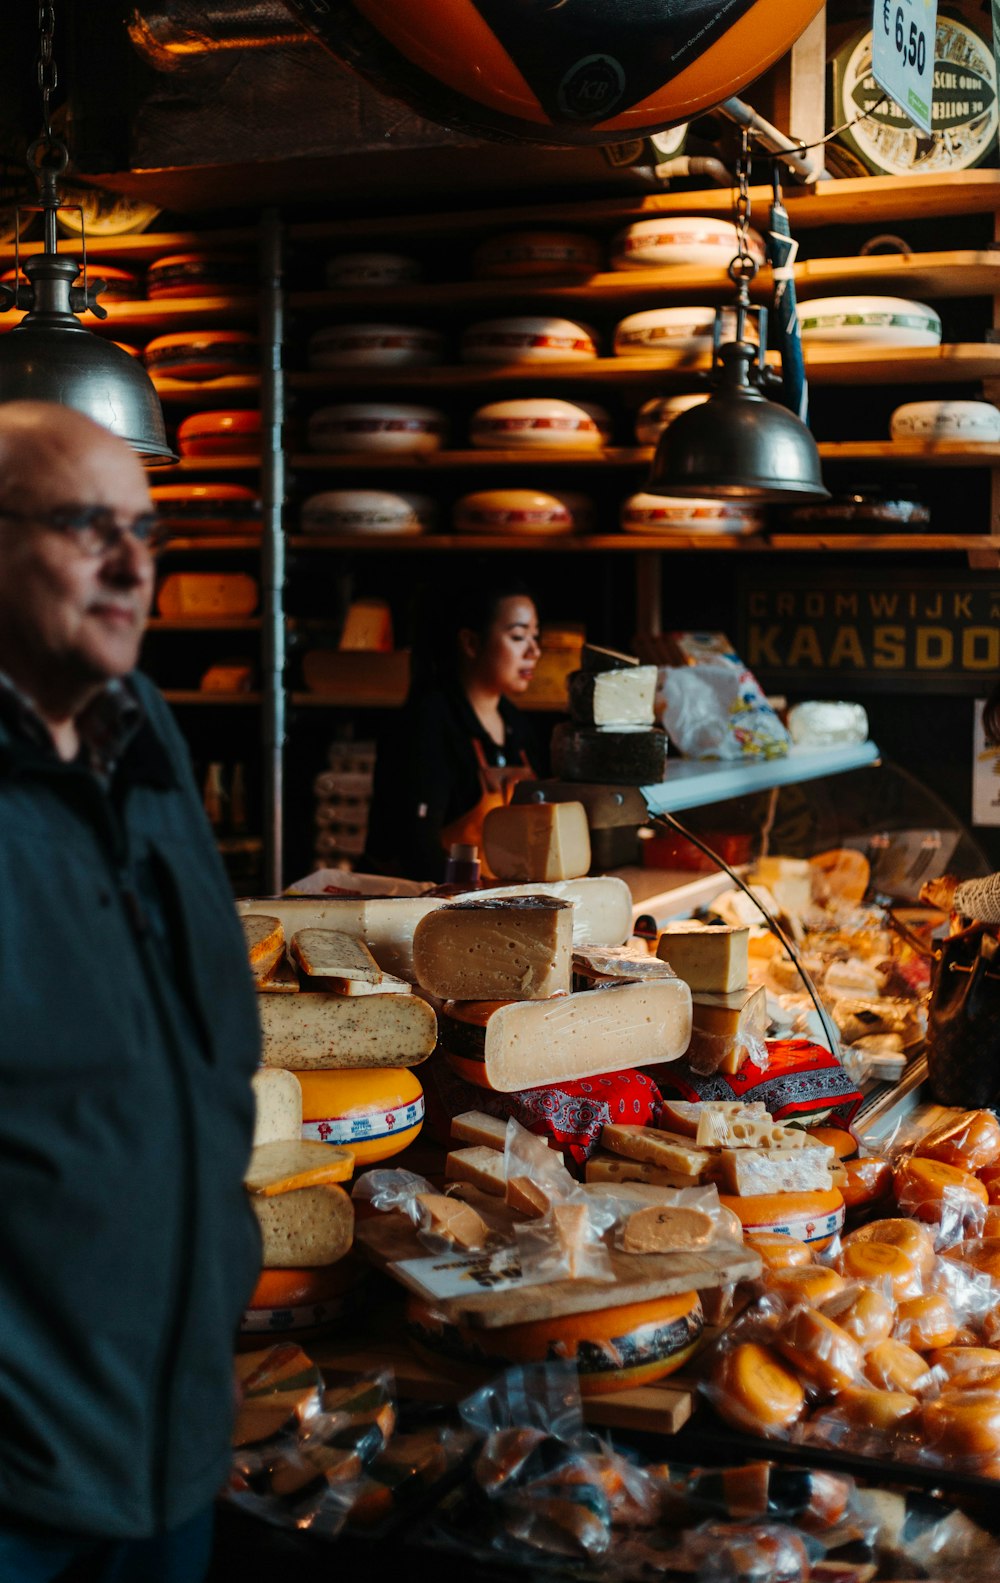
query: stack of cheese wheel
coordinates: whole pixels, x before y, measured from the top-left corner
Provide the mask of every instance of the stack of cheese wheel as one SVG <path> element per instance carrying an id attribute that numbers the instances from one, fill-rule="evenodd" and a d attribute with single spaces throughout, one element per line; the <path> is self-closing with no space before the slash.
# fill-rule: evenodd
<path id="1" fill-rule="evenodd" d="M 177 443 L 182 458 L 198 458 L 259 456 L 261 448 L 261 414 L 254 410 L 215 411 L 191 414 L 180 423 L 177 430 Z"/>
<path id="2" fill-rule="evenodd" d="M 104 286 L 98 297 L 99 304 L 115 301 L 131 301 L 141 299 L 143 294 L 140 280 L 134 272 L 102 263 L 88 264 L 87 285 L 91 289 L 98 280 L 103 280 Z M 10 269 L 0 274 L 0 282 L 12 286 L 15 281 L 15 269 Z M 73 284 L 82 290 L 84 279 L 82 272 Z M 18 284 L 27 285 L 27 278 L 22 271 L 17 278 Z"/>
<path id="3" fill-rule="evenodd" d="M 150 341 L 145 348 L 144 360 L 151 375 L 204 383 L 231 376 L 256 373 L 259 362 L 259 347 L 256 337 L 246 332 L 229 330 L 191 329 L 157 337 Z"/>
<path id="4" fill-rule="evenodd" d="M 586 496 L 569 492 L 556 493 L 524 488 L 504 488 L 478 491 L 461 497 L 455 507 L 454 524 L 456 532 L 472 534 L 522 537 L 561 536 L 588 529 L 592 515 L 592 504 Z"/>
<path id="5" fill-rule="evenodd" d="M 437 503 L 429 496 L 385 489 L 357 488 L 326 491 L 311 496 L 303 503 L 300 521 L 301 532 L 308 535 L 413 536 L 421 534 L 433 526 Z"/>
<path id="6" fill-rule="evenodd" d="M 592 451 L 603 446 L 610 421 L 606 414 L 590 405 L 551 397 L 523 397 L 492 402 L 478 409 L 471 420 L 470 437 L 473 447 L 483 449 L 551 450 L 561 448 Z"/>
<path id="7" fill-rule="evenodd" d="M 334 255 L 327 260 L 325 266 L 326 285 L 331 289 L 363 289 L 367 287 L 390 286 L 412 283 L 420 279 L 422 273 L 419 261 L 409 256 L 390 252 L 358 251 Z"/>
<path id="8" fill-rule="evenodd" d="M 161 300 L 208 297 L 252 290 L 251 271 L 247 259 L 237 254 L 218 251 L 200 251 L 168 255 L 150 264 L 147 274 L 147 294 L 151 300 Z"/>
<path id="9" fill-rule="evenodd" d="M 309 418 L 307 432 L 310 449 L 320 452 L 353 452 L 430 454 L 441 449 L 447 430 L 447 421 L 442 411 L 421 405 L 381 401 L 333 404 L 315 411 Z"/>
<path id="10" fill-rule="evenodd" d="M 261 501 L 255 490 L 243 485 L 198 482 L 182 484 L 155 485 L 150 488 L 150 494 L 160 517 L 177 537 L 198 536 L 242 536 L 261 533 Z"/>
<path id="11" fill-rule="evenodd" d="M 764 510 L 736 500 L 677 497 L 640 493 L 627 498 L 621 507 L 620 526 L 624 533 L 668 536 L 672 534 L 703 536 L 725 534 L 744 536 L 762 531 L 766 520 Z"/>
<path id="12" fill-rule="evenodd" d="M 477 277 L 500 278 L 589 275 L 600 269 L 601 251 L 597 240 L 585 235 L 564 231 L 532 230 L 507 233 L 490 238 L 476 249 L 473 259 L 473 272 Z"/>
<path id="13" fill-rule="evenodd" d="M 553 316 L 523 315 L 479 322 L 468 327 L 462 335 L 461 356 L 463 361 L 472 363 L 567 362 L 593 360 L 597 355 L 596 333 L 587 326 Z"/>

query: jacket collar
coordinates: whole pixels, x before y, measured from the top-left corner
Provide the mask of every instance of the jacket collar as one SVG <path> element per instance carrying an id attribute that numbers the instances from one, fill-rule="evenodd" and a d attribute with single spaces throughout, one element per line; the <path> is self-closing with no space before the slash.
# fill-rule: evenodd
<path id="1" fill-rule="evenodd" d="M 177 783 L 168 753 L 150 720 L 141 698 L 141 689 L 135 676 L 123 679 L 135 714 L 113 771 L 112 784 L 141 783 L 169 788 Z M 40 734 L 26 730 L 17 708 L 0 710 L 0 777 L 21 772 L 30 773 L 52 768 L 88 773 L 82 765 L 65 764 L 45 742 Z"/>

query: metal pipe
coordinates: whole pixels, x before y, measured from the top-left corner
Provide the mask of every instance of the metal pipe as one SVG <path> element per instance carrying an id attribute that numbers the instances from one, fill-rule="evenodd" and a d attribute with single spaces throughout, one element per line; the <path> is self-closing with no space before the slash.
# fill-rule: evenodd
<path id="1" fill-rule="evenodd" d="M 139 54 L 157 70 L 171 70 L 182 64 L 184 57 L 201 56 L 236 49 L 267 48 L 315 42 L 311 34 L 293 19 L 281 0 L 145 0 L 130 9 L 126 24 L 131 41 Z"/>
<path id="2" fill-rule="evenodd" d="M 653 167 L 653 174 L 659 181 L 668 181 L 674 178 L 703 178 L 720 187 L 730 187 L 733 182 L 732 173 L 720 159 L 707 156 L 678 155 Z"/>
<path id="3" fill-rule="evenodd" d="M 261 562 L 262 637 L 261 642 L 262 686 L 261 736 L 263 752 L 263 877 L 270 894 L 279 894 L 283 887 L 284 750 L 286 731 L 286 706 L 284 682 L 286 647 L 284 612 L 285 551 L 282 516 L 286 485 L 283 439 L 285 392 L 282 358 L 284 331 L 283 257 L 285 232 L 277 209 L 271 207 L 263 212 L 259 252 L 261 379 L 261 473 L 262 519 Z"/>
<path id="4" fill-rule="evenodd" d="M 772 124 L 757 114 L 750 105 L 735 97 L 721 102 L 715 109 L 735 124 L 751 131 L 758 142 L 769 152 L 775 155 L 804 182 L 831 179 L 827 170 L 818 170 L 813 162 L 801 151 L 802 145 L 794 142 Z"/>

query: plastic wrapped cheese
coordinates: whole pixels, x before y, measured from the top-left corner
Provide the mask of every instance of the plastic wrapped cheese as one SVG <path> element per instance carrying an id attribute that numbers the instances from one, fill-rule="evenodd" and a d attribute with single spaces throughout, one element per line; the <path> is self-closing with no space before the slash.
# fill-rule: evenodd
<path id="1" fill-rule="evenodd" d="M 868 739 L 869 725 L 867 713 L 859 703 L 832 700 L 816 700 L 796 704 L 788 711 L 788 729 L 793 742 L 798 746 L 812 748 L 865 743 Z"/>

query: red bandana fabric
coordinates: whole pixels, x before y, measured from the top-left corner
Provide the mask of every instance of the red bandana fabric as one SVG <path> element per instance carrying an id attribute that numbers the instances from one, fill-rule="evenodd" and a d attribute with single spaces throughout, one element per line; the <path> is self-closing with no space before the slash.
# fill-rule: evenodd
<path id="1" fill-rule="evenodd" d="M 804 1039 L 767 1041 L 769 1064 L 765 1070 L 748 1060 L 736 1075 L 694 1073 L 684 1059 L 658 1069 L 657 1077 L 665 1096 L 693 1101 L 708 1100 L 763 1102 L 774 1120 L 830 1117 L 849 1125 L 862 1102 L 863 1095 L 852 1083 L 837 1058 L 824 1048 Z"/>

